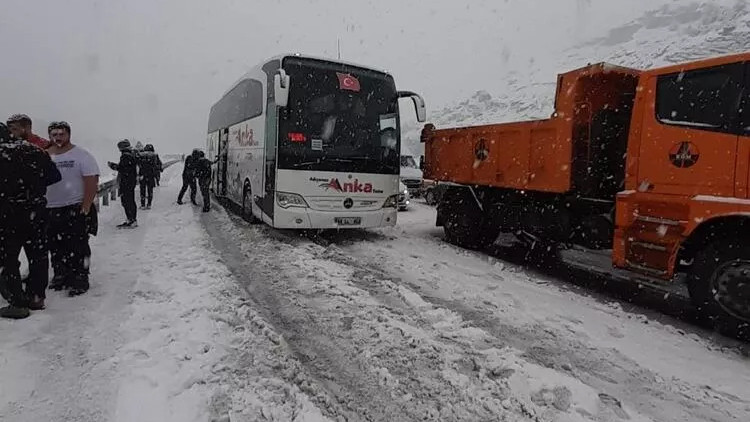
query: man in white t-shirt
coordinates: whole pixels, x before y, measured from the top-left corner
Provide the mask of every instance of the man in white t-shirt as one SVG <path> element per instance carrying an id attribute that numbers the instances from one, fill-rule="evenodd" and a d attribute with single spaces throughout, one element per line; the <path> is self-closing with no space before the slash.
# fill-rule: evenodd
<path id="1" fill-rule="evenodd" d="M 48 151 L 62 176 L 62 181 L 48 187 L 46 196 L 49 215 L 48 238 L 54 275 L 50 287 L 56 290 L 70 288 L 69 296 L 81 295 L 89 289 L 89 262 L 91 254 L 89 243 L 89 219 L 96 211 L 93 205 L 97 191 L 100 171 L 96 161 L 90 153 L 81 147 L 73 145 L 70 140 L 71 132 L 69 124 L 65 122 L 54 122 L 49 125 L 49 135 L 53 144 Z"/>

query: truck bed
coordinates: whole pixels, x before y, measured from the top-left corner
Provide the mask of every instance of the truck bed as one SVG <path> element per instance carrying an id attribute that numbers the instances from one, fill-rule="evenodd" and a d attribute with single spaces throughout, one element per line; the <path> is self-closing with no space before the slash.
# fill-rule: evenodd
<path id="1" fill-rule="evenodd" d="M 571 143 L 569 137 L 560 135 L 567 132 L 562 127 L 565 122 L 558 118 L 552 119 L 439 130 L 435 130 L 425 148 L 426 162 L 425 177 L 429 179 L 464 184 L 525 190 L 533 190 L 559 193 L 570 189 L 570 171 Z"/>
<path id="2" fill-rule="evenodd" d="M 639 71 L 600 63 L 558 75 L 557 91 L 555 99 L 555 112 L 550 119 L 436 130 L 428 124 L 422 132 L 422 139 L 425 144 L 425 179 L 476 186 L 555 193 L 567 193 L 573 188 L 585 191 L 589 184 L 595 188 L 603 183 L 595 177 L 606 178 L 607 174 L 599 175 L 590 169 L 622 160 L 622 153 L 612 157 L 606 157 L 606 151 L 616 151 L 627 143 L 627 127 Z M 619 133 L 611 133 L 614 127 L 620 127 Z M 620 118 L 619 126 L 615 124 L 615 117 Z M 610 167 L 604 171 L 613 172 Z"/>

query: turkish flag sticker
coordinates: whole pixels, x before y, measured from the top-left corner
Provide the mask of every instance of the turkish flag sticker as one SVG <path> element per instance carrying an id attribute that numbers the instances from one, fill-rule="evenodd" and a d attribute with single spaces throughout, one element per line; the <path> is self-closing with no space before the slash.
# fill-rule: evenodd
<path id="1" fill-rule="evenodd" d="M 350 91 L 359 92 L 361 88 L 358 79 L 350 74 L 347 74 L 336 72 L 339 82 L 339 88 L 342 90 L 346 90 Z"/>

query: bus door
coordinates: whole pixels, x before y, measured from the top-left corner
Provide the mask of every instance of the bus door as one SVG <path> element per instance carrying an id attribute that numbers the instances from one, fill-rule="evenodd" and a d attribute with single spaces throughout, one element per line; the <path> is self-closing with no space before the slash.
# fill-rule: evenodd
<path id="1" fill-rule="evenodd" d="M 277 161 L 278 115 L 278 110 L 276 106 L 274 92 L 274 77 L 281 64 L 279 60 L 274 60 L 265 64 L 262 69 L 267 76 L 266 91 L 265 148 L 264 154 L 265 156 L 264 165 L 264 175 L 263 179 L 264 193 L 261 207 L 264 213 L 273 220 L 274 215 L 275 193 Z"/>
<path id="2" fill-rule="evenodd" d="M 215 179 L 216 183 L 215 189 L 218 196 L 226 196 L 227 192 L 227 174 L 228 152 L 228 127 L 219 132 L 219 138 L 217 148 L 217 154 L 216 158 L 217 168 L 217 174 Z"/>

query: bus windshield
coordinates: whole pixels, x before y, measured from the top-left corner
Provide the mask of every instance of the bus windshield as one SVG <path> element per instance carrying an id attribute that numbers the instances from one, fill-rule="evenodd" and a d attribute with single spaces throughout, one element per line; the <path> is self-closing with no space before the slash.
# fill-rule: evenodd
<path id="1" fill-rule="evenodd" d="M 304 170 L 391 174 L 398 174 L 400 142 L 398 114 L 395 85 L 391 76 L 383 73 L 316 60 L 287 58 L 283 66 L 291 80 L 288 106 L 281 111 L 279 119 L 279 145 L 278 168 Z"/>

